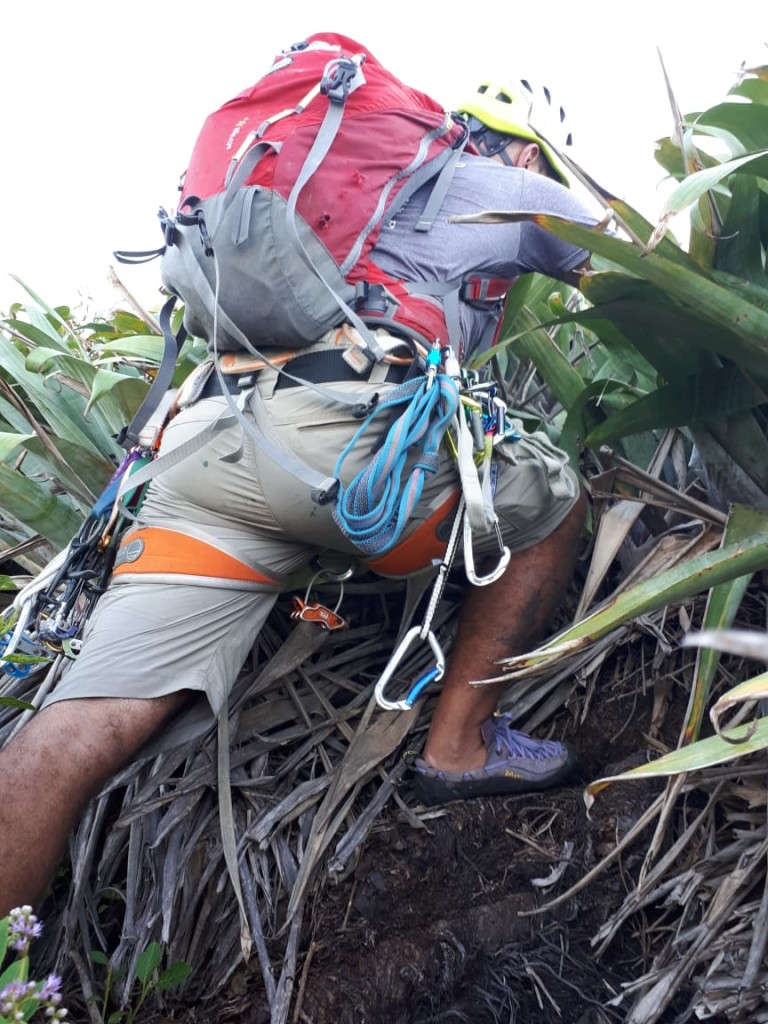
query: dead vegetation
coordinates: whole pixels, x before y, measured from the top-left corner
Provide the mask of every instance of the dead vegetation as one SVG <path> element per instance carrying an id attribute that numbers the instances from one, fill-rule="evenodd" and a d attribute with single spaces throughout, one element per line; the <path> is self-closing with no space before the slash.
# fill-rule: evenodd
<path id="1" fill-rule="evenodd" d="M 291 623 L 287 598 L 274 612 L 238 682 L 227 725 L 133 764 L 94 802 L 71 841 L 70 862 L 43 909 L 47 930 L 38 952 L 42 968 L 64 971 L 77 1020 L 100 1022 L 106 969 L 89 958 L 94 949 L 110 956 L 114 1005 L 129 1005 L 137 958 L 151 940 L 163 942 L 167 965 L 183 960 L 193 968 L 185 985 L 144 1007 L 142 1020 L 301 1022 L 490 1022 L 553 1019 L 581 1024 L 674 1024 L 706 1018 L 735 1024 L 767 1020 L 765 949 L 768 926 L 765 754 L 670 779 L 616 783 L 597 795 L 588 815 L 581 786 L 674 749 L 683 726 L 695 655 L 679 641 L 700 620 L 702 602 L 689 600 L 638 616 L 542 667 L 513 670 L 509 699 L 523 727 L 573 737 L 582 755 L 582 783 L 542 799 L 486 800 L 428 811 L 414 802 L 400 754 L 419 741 L 431 715 L 431 695 L 414 712 L 386 713 L 375 708 L 371 693 L 398 636 L 423 613 L 425 583 L 389 583 L 363 576 L 346 586 L 344 606 L 351 628 L 329 633 L 308 622 Z M 563 621 L 586 612 L 577 595 L 588 587 L 604 602 L 630 578 L 653 578 L 665 565 L 720 543 L 717 514 L 697 518 L 691 501 L 664 511 L 664 486 L 632 515 L 622 510 L 623 537 L 606 558 L 599 529 Z M 433 627 L 448 650 L 462 582 L 451 580 Z M 762 629 L 766 612 L 760 582 L 753 582 L 739 615 Z M 753 673 L 751 664 L 723 658 L 713 692 Z M 401 667 L 404 681 L 423 672 L 431 652 L 418 644 Z M 0 741 L 22 721 L 18 711 L 2 709 Z M 28 699 L 40 688 L 40 680 L 15 681 L 15 696 Z M 601 518 L 624 504 L 615 495 L 596 507 Z M 319 589 L 320 599 L 334 604 L 335 589 Z"/>

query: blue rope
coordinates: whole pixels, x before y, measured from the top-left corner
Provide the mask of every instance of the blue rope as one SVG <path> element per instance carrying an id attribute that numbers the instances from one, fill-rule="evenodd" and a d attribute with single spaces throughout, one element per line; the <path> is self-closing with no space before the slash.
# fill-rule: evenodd
<path id="1" fill-rule="evenodd" d="M 439 448 L 446 430 L 458 409 L 459 391 L 453 379 L 443 374 L 436 374 L 429 378 L 424 377 L 408 381 L 391 390 L 386 399 L 377 406 L 339 456 L 334 471 L 336 478 L 341 480 L 344 461 L 377 417 L 401 406 L 405 407 L 389 430 L 386 440 L 375 456 L 346 487 L 341 482 L 333 516 L 341 531 L 367 555 L 384 554 L 396 545 L 421 495 L 426 474 L 436 472 L 439 465 Z M 418 445 L 420 452 L 408 467 L 409 456 Z"/>

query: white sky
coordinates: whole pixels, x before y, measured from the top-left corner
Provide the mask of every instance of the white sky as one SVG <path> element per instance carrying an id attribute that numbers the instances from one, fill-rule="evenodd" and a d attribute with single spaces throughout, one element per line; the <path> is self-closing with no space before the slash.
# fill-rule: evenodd
<path id="1" fill-rule="evenodd" d="M 407 83 L 431 94 L 448 108 L 459 105 L 484 77 L 525 78 L 548 85 L 566 111 L 574 133 L 575 155 L 592 176 L 653 220 L 661 209 L 663 172 L 653 159 L 653 142 L 673 129 L 658 52 L 659 48 L 682 111 L 701 110 L 722 100 L 742 65 L 768 64 L 766 0 L 732 0 L 727 4 L 706 5 L 700 0 L 537 2 L 386 0 L 322 4 L 314 0 L 289 0 L 282 4 L 224 0 L 134 0 L 121 6 L 98 0 L 9 0 L 3 10 L 2 88 L 0 92 L 3 203 L 0 225 L 0 310 L 26 295 L 8 275 L 16 274 L 51 304 L 86 302 L 91 311 L 121 303 L 107 279 L 110 265 L 143 303 L 158 307 L 159 262 L 138 269 L 114 264 L 112 250 L 154 248 L 161 240 L 156 214 L 159 205 L 174 209 L 178 183 L 206 115 L 263 75 L 277 51 L 314 32 L 337 31 L 358 40 Z"/>

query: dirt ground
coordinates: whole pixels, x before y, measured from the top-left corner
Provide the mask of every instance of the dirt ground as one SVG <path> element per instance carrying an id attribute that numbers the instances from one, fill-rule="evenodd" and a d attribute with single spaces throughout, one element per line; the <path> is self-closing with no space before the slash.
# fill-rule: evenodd
<path id="1" fill-rule="evenodd" d="M 581 779 L 570 788 L 534 797 L 494 798 L 455 804 L 430 818 L 421 832 L 394 821 L 383 825 L 370 840 L 351 879 L 342 886 L 326 890 L 315 906 L 312 961 L 308 966 L 299 1019 L 314 1024 L 426 1024 L 433 1021 L 516 1022 L 556 1020 L 566 1024 L 613 1019 L 590 1015 L 596 1006 L 603 1006 L 633 974 L 633 963 L 642 953 L 631 936 L 603 962 L 596 962 L 590 946 L 591 937 L 623 898 L 624 886 L 619 869 L 605 875 L 574 898 L 547 911 L 546 905 L 572 885 L 614 847 L 646 805 L 651 789 L 620 784 L 600 795 L 588 819 L 582 795 L 582 784 L 606 771 L 606 752 L 621 753 L 613 739 L 619 725 L 614 714 L 595 715 L 576 737 L 582 762 Z M 647 698 L 636 706 L 631 729 L 635 738 L 649 725 L 653 702 Z M 622 870 L 632 869 L 631 855 Z"/>
<path id="2" fill-rule="evenodd" d="M 621 1024 L 628 1006 L 609 1003 L 650 966 L 641 928 L 625 926 L 599 959 L 591 942 L 601 925 L 617 910 L 635 878 L 645 852 L 644 835 L 593 882 L 562 901 L 558 899 L 615 849 L 662 786 L 656 782 L 613 784 L 598 795 L 588 815 L 582 796 L 586 783 L 620 771 L 676 745 L 687 696 L 675 683 L 679 663 L 655 664 L 649 680 L 635 646 L 631 659 L 619 649 L 600 675 L 610 682 L 592 696 L 586 714 L 582 696 L 551 723 L 554 736 L 571 739 L 579 752 L 580 773 L 569 787 L 536 796 L 478 799 L 424 812 L 412 795 L 406 773 L 399 792 L 406 807 L 417 810 L 422 827 L 394 801 L 389 802 L 345 877 L 333 883 L 326 876 L 317 886 L 305 920 L 290 1020 L 293 1024 L 477 1024 Z M 209 1002 L 158 1012 L 146 1004 L 134 1024 L 202 1024 L 269 1024 L 270 1016 L 256 957 Z"/>
<path id="3" fill-rule="evenodd" d="M 562 903 L 548 907 L 616 846 L 661 787 L 654 782 L 615 784 L 599 794 L 588 817 L 582 793 L 585 783 L 645 759 L 658 722 L 659 702 L 630 683 L 617 689 L 577 729 L 569 723 L 557 733 L 574 740 L 580 755 L 580 775 L 570 787 L 533 797 L 490 798 L 458 803 L 422 815 L 424 828 L 414 828 L 394 803 L 386 810 L 347 877 L 335 885 L 327 881 L 318 888 L 305 927 L 304 951 L 291 1019 L 296 1024 L 524 1024 L 554 1020 L 563 1024 L 612 1024 L 623 1020 L 626 1009 L 607 1005 L 644 967 L 642 937 L 626 928 L 598 961 L 590 940 L 620 903 L 644 853 L 642 840 L 593 883 Z M 258 966 L 235 975 L 226 998 L 212 1014 L 200 1007 L 177 1019 L 189 1024 L 204 1020 L 269 1024 Z M 680 716 L 666 715 L 662 730 L 674 745 Z M 414 806 L 406 776 L 400 790 L 407 805 Z"/>

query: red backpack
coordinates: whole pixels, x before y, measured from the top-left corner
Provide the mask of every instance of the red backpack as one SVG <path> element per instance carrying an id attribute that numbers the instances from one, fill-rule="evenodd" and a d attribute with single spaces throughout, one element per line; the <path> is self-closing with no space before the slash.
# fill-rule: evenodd
<path id="1" fill-rule="evenodd" d="M 449 338 L 441 305 L 428 297 L 457 289 L 458 282 L 418 286 L 388 277 L 369 259 L 383 223 L 425 182 L 435 182 L 418 230 L 429 230 L 468 138 L 466 127 L 425 94 L 406 86 L 383 67 L 367 49 L 341 35 L 321 33 L 278 54 L 271 69 L 262 79 L 208 117 L 194 148 L 184 180 L 178 211 L 174 219 L 161 210 L 166 244 L 162 254 L 162 281 L 185 304 L 185 328 L 219 350 L 275 346 L 295 347 L 314 343 L 327 330 L 347 320 L 356 326 L 376 354 L 376 343 L 366 326 L 398 327 L 429 344 L 437 337 Z"/>

